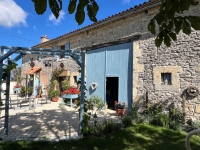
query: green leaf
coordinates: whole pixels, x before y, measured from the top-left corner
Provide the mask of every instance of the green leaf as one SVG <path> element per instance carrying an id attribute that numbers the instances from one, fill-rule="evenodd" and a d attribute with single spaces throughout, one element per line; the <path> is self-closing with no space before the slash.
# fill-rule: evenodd
<path id="1" fill-rule="evenodd" d="M 171 40 L 169 36 L 167 35 L 169 34 L 165 34 L 164 37 L 164 44 L 168 47 L 170 47 L 171 43 Z"/>
<path id="2" fill-rule="evenodd" d="M 175 31 L 177 35 L 180 31 L 182 26 L 183 21 L 183 17 L 179 17 L 181 16 L 174 18 L 175 30 Z"/>
<path id="3" fill-rule="evenodd" d="M 76 10 L 75 18 L 79 26 L 80 25 L 81 25 L 85 19 L 85 14 L 84 9 L 85 5 L 83 3 L 79 3 L 77 7 L 77 12 Z"/>
<path id="4" fill-rule="evenodd" d="M 74 13 L 76 6 L 76 4 L 77 0 L 70 0 L 70 2 L 68 6 L 68 10 L 69 14 L 70 14 Z"/>
<path id="5" fill-rule="evenodd" d="M 190 0 L 190 4 L 194 6 L 199 4 L 199 1 L 197 0 Z"/>
<path id="6" fill-rule="evenodd" d="M 164 6 L 165 10 L 165 11 L 169 11 L 172 7 L 173 6 L 172 1 L 169 0 L 165 2 L 165 8 Z"/>
<path id="7" fill-rule="evenodd" d="M 173 40 L 174 41 L 178 40 L 177 39 L 176 34 L 172 32 L 169 32 L 168 34 Z"/>
<path id="8" fill-rule="evenodd" d="M 36 13 L 40 15 L 44 13 L 46 10 L 47 4 L 47 0 L 32 0 L 32 1 L 34 4 Z"/>
<path id="9" fill-rule="evenodd" d="M 166 29 L 171 30 L 172 29 L 174 25 L 173 20 L 170 20 L 167 26 L 166 25 Z"/>
<path id="10" fill-rule="evenodd" d="M 161 47 L 159 46 L 161 45 L 163 41 L 163 35 L 164 37 L 163 33 L 164 33 L 162 30 L 156 38 L 155 40 L 155 44 L 157 47 Z"/>
<path id="11" fill-rule="evenodd" d="M 182 12 L 189 9 L 190 5 L 190 0 L 183 0 L 185 1 L 179 2 L 179 5 L 178 6 L 180 7 L 180 11 L 182 11 Z"/>
<path id="12" fill-rule="evenodd" d="M 163 39 L 160 39 L 157 35 L 157 38 L 155 40 L 155 45 L 158 47 L 160 47 L 161 43 L 162 45 Z"/>
<path id="13" fill-rule="evenodd" d="M 148 31 L 149 31 L 153 34 L 157 33 L 156 32 L 155 27 L 155 20 L 156 19 L 152 18 L 149 23 L 148 26 Z"/>
<path id="14" fill-rule="evenodd" d="M 165 16 L 163 14 L 159 13 L 155 16 L 156 22 L 157 20 L 158 25 L 162 24 L 165 20 Z"/>
<path id="15" fill-rule="evenodd" d="M 96 4 L 95 0 L 90 0 L 91 3 L 93 7 L 93 10 L 97 13 L 99 11 L 99 7 L 97 3 Z"/>
<path id="16" fill-rule="evenodd" d="M 187 18 L 190 22 L 193 29 L 194 28 L 196 30 L 200 30 L 200 17 L 198 16 L 187 16 Z"/>
<path id="17" fill-rule="evenodd" d="M 49 0 L 49 5 L 52 12 L 57 19 L 59 17 L 59 13 L 62 8 L 62 4 L 59 8 L 59 6 L 56 0 Z M 62 2 L 62 1 L 61 0 L 61 2 Z M 60 9 L 60 7 L 61 7 L 61 8 Z"/>
<path id="18" fill-rule="evenodd" d="M 182 29 L 183 33 L 187 34 L 188 36 L 191 32 L 191 27 L 187 20 L 184 20 L 182 25 Z"/>
<path id="19" fill-rule="evenodd" d="M 91 5 L 88 5 L 87 7 L 88 15 L 91 21 L 96 22 L 97 22 L 96 15 L 96 13 Z"/>

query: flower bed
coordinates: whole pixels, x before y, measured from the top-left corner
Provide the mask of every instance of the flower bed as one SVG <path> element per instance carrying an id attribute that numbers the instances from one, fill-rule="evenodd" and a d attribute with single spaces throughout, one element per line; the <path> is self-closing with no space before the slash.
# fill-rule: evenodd
<path id="1" fill-rule="evenodd" d="M 70 95 L 71 93 L 71 95 L 75 94 L 79 94 L 80 91 L 76 88 L 75 87 L 71 87 L 67 90 L 65 90 L 60 93 L 63 95 L 65 94 Z"/>

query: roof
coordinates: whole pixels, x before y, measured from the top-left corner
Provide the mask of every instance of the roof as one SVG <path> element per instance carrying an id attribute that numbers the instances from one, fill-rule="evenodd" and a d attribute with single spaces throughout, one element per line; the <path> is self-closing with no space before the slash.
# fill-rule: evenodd
<path id="1" fill-rule="evenodd" d="M 36 72 L 40 70 L 41 70 L 42 67 L 34 67 L 24 72 L 23 74 L 28 75 L 32 74 L 30 75 L 32 75 Z"/>
<path id="2" fill-rule="evenodd" d="M 149 8 L 150 7 L 155 6 L 160 4 L 161 0 L 149 0 L 148 2 L 144 2 L 144 3 L 137 6 L 137 5 L 119 13 L 108 17 L 109 18 L 106 18 L 97 22 L 84 27 L 70 32 L 60 36 L 48 41 L 38 44 L 32 47 L 39 47 L 56 41 L 68 36 L 72 36 L 71 35 L 79 33 L 85 31 L 89 30 L 89 29 L 97 27 L 97 26 L 105 24 L 118 19 L 124 17 L 133 13 L 138 13 L 136 12 L 141 11 Z"/>

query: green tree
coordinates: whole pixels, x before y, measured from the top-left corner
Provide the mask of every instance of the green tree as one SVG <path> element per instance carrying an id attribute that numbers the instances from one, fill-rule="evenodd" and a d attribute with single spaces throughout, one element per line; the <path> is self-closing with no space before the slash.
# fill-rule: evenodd
<path id="1" fill-rule="evenodd" d="M 200 30 L 200 17 L 198 16 L 184 15 L 184 11 L 190 10 L 188 9 L 192 6 L 194 6 L 199 4 L 199 0 L 162 0 L 161 7 L 160 5 L 159 13 L 153 17 L 150 21 L 148 25 L 148 29 L 152 34 L 156 34 L 156 24 L 158 28 L 158 33 L 156 38 L 155 41 L 155 45 L 158 47 L 162 44 L 163 40 L 165 45 L 169 47 L 171 44 L 171 40 L 176 41 L 177 39 L 177 35 L 182 29 L 182 32 L 188 35 L 191 33 L 191 27 L 195 30 Z"/>
<path id="2" fill-rule="evenodd" d="M 75 18 L 77 22 L 79 25 L 83 23 L 85 19 L 85 7 L 87 11 L 87 13 L 91 21 L 96 22 L 97 20 L 96 15 L 99 9 L 99 7 L 95 0 L 69 0 L 68 11 L 69 14 L 71 14 L 75 13 Z M 48 3 L 51 10 L 55 17 L 58 18 L 60 10 L 62 10 L 62 0 L 48 0 Z M 47 0 L 32 0 L 32 1 L 34 4 L 36 13 L 40 15 L 44 13 L 46 11 L 47 5 Z"/>
<path id="3" fill-rule="evenodd" d="M 200 17 L 198 16 L 184 15 L 184 11 L 187 11 L 192 6 L 198 5 L 199 1 L 197 0 L 161 0 L 161 4 L 160 6 L 159 13 L 153 17 L 150 21 L 148 25 L 148 29 L 152 34 L 156 35 L 155 44 L 158 48 L 161 45 L 163 41 L 165 45 L 169 47 L 171 44 L 171 40 L 176 41 L 177 39 L 177 34 L 181 31 L 186 34 L 189 35 L 191 32 L 191 27 L 195 30 L 200 30 Z M 99 7 L 95 0 L 69 0 L 68 9 L 69 14 L 71 14 L 75 13 L 75 18 L 76 20 L 79 25 L 83 23 L 85 19 L 85 9 L 86 7 L 87 13 L 91 21 L 96 22 L 97 20 L 96 15 L 99 9 Z M 48 3 L 51 10 L 55 17 L 58 18 L 60 10 L 62 10 L 62 0 L 48 0 Z M 44 13 L 46 11 L 47 5 L 47 0 L 32 0 L 34 4 L 36 13 L 40 15 Z M 156 27 L 158 27 L 158 32 L 156 32 Z"/>

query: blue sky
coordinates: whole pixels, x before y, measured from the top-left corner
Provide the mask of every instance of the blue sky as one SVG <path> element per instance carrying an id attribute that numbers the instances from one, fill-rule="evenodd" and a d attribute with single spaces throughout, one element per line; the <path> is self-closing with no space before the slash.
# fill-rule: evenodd
<path id="1" fill-rule="evenodd" d="M 48 7 L 46 11 L 43 15 L 37 15 L 35 11 L 33 2 L 30 0 L 0 0 L 0 45 L 9 46 L 13 46 L 30 47 L 40 43 L 40 37 L 45 34 L 46 34 L 48 38 L 52 39 L 77 29 L 93 23 L 89 19 L 86 14 L 86 19 L 82 25 L 79 25 L 76 23 L 74 14 L 70 15 L 67 10 L 69 0 L 63 0 L 63 9 L 60 16 L 57 20 L 55 18 Z M 101 20 L 110 16 L 118 13 L 128 9 L 144 2 L 148 0 L 96 0 L 100 8 L 96 19 Z M 22 60 L 18 61 L 19 66 L 21 65 L 21 61 Z M 16 56 L 15 54 L 12 58 Z"/>

